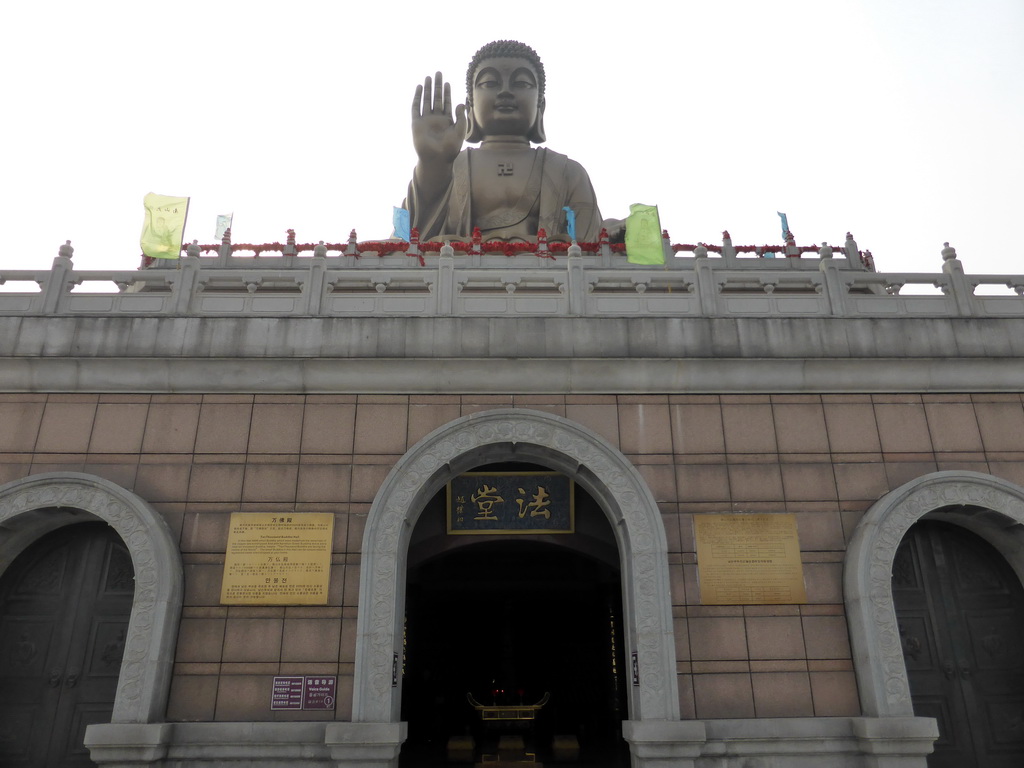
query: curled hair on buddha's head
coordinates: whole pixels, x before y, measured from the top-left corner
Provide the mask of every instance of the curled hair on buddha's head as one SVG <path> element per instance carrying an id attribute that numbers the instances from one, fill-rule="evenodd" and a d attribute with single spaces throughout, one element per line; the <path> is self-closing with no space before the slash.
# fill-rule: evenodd
<path id="1" fill-rule="evenodd" d="M 543 64 L 538 54 L 532 47 L 515 40 L 498 40 L 486 44 L 477 51 L 468 65 L 466 78 L 467 133 L 466 141 L 482 141 L 483 136 L 473 117 L 472 98 L 475 72 L 484 60 L 491 58 L 521 58 L 529 62 L 535 71 L 538 82 L 538 116 L 535 125 L 531 127 L 527 138 L 534 143 L 542 143 L 546 141 L 543 125 L 544 99 L 546 77 Z"/>
<path id="2" fill-rule="evenodd" d="M 467 95 L 467 100 L 471 100 L 473 89 L 473 78 L 476 70 L 483 60 L 490 58 L 522 58 L 528 60 L 535 70 L 538 78 L 538 97 L 543 100 L 545 88 L 545 73 L 543 65 L 536 51 L 526 44 L 513 40 L 498 40 L 487 44 L 480 48 L 473 57 L 468 66 L 466 79 Z"/>

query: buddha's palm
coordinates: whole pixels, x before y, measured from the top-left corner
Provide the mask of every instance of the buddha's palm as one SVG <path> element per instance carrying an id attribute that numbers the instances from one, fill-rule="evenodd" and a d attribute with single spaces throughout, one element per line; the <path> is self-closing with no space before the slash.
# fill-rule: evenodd
<path id="1" fill-rule="evenodd" d="M 441 163 L 452 164 L 461 149 L 466 133 L 465 105 L 457 105 L 454 121 L 452 114 L 450 84 L 442 82 L 441 72 L 437 72 L 432 83 L 430 77 L 426 78 L 423 86 L 417 86 L 412 106 L 412 128 L 414 148 L 421 162 L 429 164 Z"/>

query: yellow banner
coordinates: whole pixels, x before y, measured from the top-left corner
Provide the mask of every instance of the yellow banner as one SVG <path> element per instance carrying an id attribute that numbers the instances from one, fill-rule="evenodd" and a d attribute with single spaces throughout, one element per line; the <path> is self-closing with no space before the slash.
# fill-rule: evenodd
<path id="1" fill-rule="evenodd" d="M 659 265 L 666 263 L 662 240 L 662 234 L 657 206 L 638 204 L 631 204 L 630 213 L 626 220 L 625 244 L 628 262 L 636 264 Z"/>
<path id="2" fill-rule="evenodd" d="M 145 219 L 140 242 L 143 253 L 150 258 L 160 258 L 171 259 L 180 257 L 181 248 L 189 201 L 189 197 L 173 197 L 149 193 L 144 197 Z"/>

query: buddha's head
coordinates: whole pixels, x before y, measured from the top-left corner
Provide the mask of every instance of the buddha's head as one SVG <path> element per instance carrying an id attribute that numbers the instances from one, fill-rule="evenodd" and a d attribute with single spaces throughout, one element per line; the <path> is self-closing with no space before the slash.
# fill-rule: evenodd
<path id="1" fill-rule="evenodd" d="M 501 40 L 489 43 L 478 50 L 468 66 L 466 103 L 468 116 L 467 141 L 478 142 L 489 136 L 522 136 L 535 143 L 543 143 L 546 139 L 543 127 L 545 72 L 540 58 L 532 48 L 517 41 Z"/>

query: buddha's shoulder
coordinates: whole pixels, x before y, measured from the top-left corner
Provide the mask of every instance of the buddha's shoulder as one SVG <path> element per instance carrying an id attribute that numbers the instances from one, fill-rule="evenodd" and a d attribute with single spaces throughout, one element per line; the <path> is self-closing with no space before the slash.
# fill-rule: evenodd
<path id="1" fill-rule="evenodd" d="M 584 167 L 567 155 L 563 155 L 559 152 L 552 150 L 546 146 L 538 146 L 536 151 L 544 153 L 544 160 L 545 164 L 556 164 L 568 168 L 578 169 L 583 171 Z"/>
<path id="2" fill-rule="evenodd" d="M 570 174 L 578 174 L 586 177 L 588 175 L 584 167 L 578 162 L 570 158 L 566 155 L 562 154 L 548 148 L 543 148 L 545 154 L 545 165 L 549 168 L 556 168 L 563 173 Z M 538 151 L 542 149 L 538 147 Z"/>

